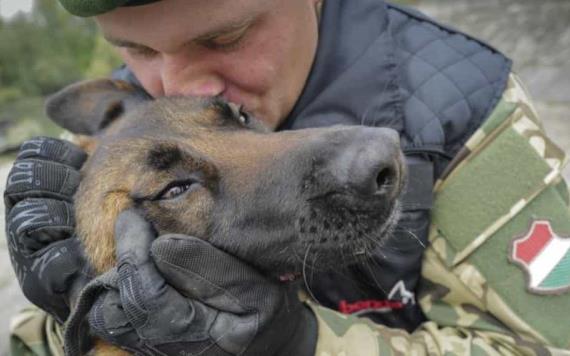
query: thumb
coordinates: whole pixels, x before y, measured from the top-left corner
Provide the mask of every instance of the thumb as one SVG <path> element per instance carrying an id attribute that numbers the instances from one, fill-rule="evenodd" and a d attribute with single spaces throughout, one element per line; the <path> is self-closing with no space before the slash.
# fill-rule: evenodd
<path id="1" fill-rule="evenodd" d="M 119 214 L 115 226 L 116 256 L 119 263 L 124 262 L 129 262 L 136 265 L 140 265 L 148 262 L 151 243 L 156 238 L 151 224 L 147 221 L 134 209 L 127 209 Z"/>
<path id="2" fill-rule="evenodd" d="M 270 281 L 248 264 L 200 239 L 191 236 L 170 234 L 159 237 L 152 245 L 151 253 L 156 266 L 167 282 L 181 293 L 190 298 L 197 299 L 214 308 L 236 314 L 242 314 L 254 310 L 263 309 L 265 301 L 275 301 L 280 295 L 279 287 L 274 282 Z"/>
<path id="3" fill-rule="evenodd" d="M 118 288 L 120 292 L 121 301 L 127 315 L 135 328 L 142 327 L 152 313 L 154 306 L 167 299 L 169 290 L 164 280 L 155 267 L 149 255 L 151 244 L 155 237 L 154 231 L 149 223 L 134 209 L 127 209 L 119 215 L 115 226 L 115 233 L 118 279 Z"/>
<path id="4" fill-rule="evenodd" d="M 121 282 L 124 282 L 125 277 L 131 277 L 132 274 L 138 274 L 142 275 L 140 282 L 142 284 L 141 289 L 145 291 L 146 295 L 146 299 L 152 300 L 164 291 L 164 281 L 162 277 L 156 269 L 150 256 L 150 250 L 152 242 L 156 239 L 154 230 L 150 223 L 144 219 L 136 209 L 127 209 L 119 214 L 115 226 L 115 234 L 117 265 Z"/>

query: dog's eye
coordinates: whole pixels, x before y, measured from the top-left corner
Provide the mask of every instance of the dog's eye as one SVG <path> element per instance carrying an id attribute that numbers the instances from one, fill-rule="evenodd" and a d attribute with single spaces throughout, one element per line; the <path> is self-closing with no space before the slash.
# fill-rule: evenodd
<path id="1" fill-rule="evenodd" d="M 157 200 L 165 200 L 172 199 L 176 198 L 180 196 L 191 189 L 197 182 L 186 181 L 184 182 L 175 182 L 170 184 L 157 195 Z"/>

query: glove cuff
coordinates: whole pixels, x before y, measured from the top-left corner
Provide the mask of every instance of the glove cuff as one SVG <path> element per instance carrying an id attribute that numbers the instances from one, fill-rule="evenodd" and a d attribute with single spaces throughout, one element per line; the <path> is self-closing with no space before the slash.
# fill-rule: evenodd
<path id="1" fill-rule="evenodd" d="M 114 269 L 92 280 L 81 292 L 74 309 L 67 320 L 64 335 L 64 348 L 66 356 L 70 356 L 83 355 L 82 351 L 88 347 L 82 343 L 86 340 L 83 336 L 88 328 L 85 319 L 92 307 L 96 301 L 98 296 L 108 288 L 117 285 L 117 271 Z"/>
<path id="2" fill-rule="evenodd" d="M 275 354 L 277 356 L 287 356 L 291 355 L 306 356 L 311 356 L 315 355 L 316 346 L 318 334 L 318 324 L 315 316 L 312 310 L 307 305 L 302 305 L 297 322 L 297 325 L 293 327 L 293 332 L 282 346 Z"/>

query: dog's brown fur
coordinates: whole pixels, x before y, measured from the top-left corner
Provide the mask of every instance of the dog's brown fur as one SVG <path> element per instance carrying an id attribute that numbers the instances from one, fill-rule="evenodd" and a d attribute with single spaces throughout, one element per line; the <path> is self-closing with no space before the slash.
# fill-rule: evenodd
<path id="1" fill-rule="evenodd" d="M 130 207 L 138 207 L 153 224 L 158 234 L 181 233 L 203 238 L 272 274 L 299 270 L 304 252 L 317 245 L 323 255 L 342 248 L 346 255 L 360 249 L 374 247 L 370 234 L 380 239 L 394 222 L 396 199 L 402 185 L 401 158 L 396 145 L 386 145 L 396 170 L 392 190 L 380 198 L 357 198 L 336 188 L 323 188 L 330 179 L 321 171 L 331 153 L 329 147 L 344 145 L 348 129 L 336 128 L 270 133 L 257 120 L 243 123 L 244 116 L 236 107 L 217 100 L 178 98 L 165 98 L 154 101 L 133 100 L 134 89 L 121 82 L 97 81 L 73 86 L 54 96 L 48 103 L 48 113 L 56 122 L 76 133 L 85 135 L 80 144 L 90 152 L 90 158 L 82 169 L 82 181 L 75 198 L 77 229 L 91 263 L 99 273 L 115 266 L 114 239 L 114 224 L 119 213 Z M 160 195 L 172 181 L 176 184 L 191 184 L 188 191 L 173 199 L 167 199 Z M 112 350 L 103 345 L 98 354 L 109 354 Z M 359 209 L 346 208 L 352 204 Z"/>

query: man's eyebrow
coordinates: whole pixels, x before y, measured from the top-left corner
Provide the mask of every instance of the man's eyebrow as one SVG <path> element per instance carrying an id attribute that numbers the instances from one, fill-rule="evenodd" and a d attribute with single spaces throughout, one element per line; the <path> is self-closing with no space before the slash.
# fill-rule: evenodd
<path id="1" fill-rule="evenodd" d="M 213 30 L 198 36 L 188 42 L 201 43 L 232 32 L 243 28 L 249 25 L 254 22 L 254 16 L 250 16 L 250 17 L 231 23 L 224 24 L 224 26 L 218 29 Z M 114 46 L 118 47 L 131 48 L 148 48 L 148 46 L 138 43 L 127 40 L 116 38 L 112 36 L 103 34 L 104 39 Z"/>
<path id="2" fill-rule="evenodd" d="M 147 46 L 134 42 L 117 38 L 112 37 L 107 35 L 103 35 L 103 36 L 107 42 L 108 42 L 114 46 L 118 47 L 135 48 L 147 48 Z"/>
<path id="3" fill-rule="evenodd" d="M 218 29 L 213 30 L 201 35 L 197 36 L 192 42 L 202 42 L 213 39 L 222 35 L 230 33 L 243 28 L 250 25 L 254 22 L 254 16 L 250 16 L 250 17 L 231 23 L 226 24 L 222 27 Z"/>

